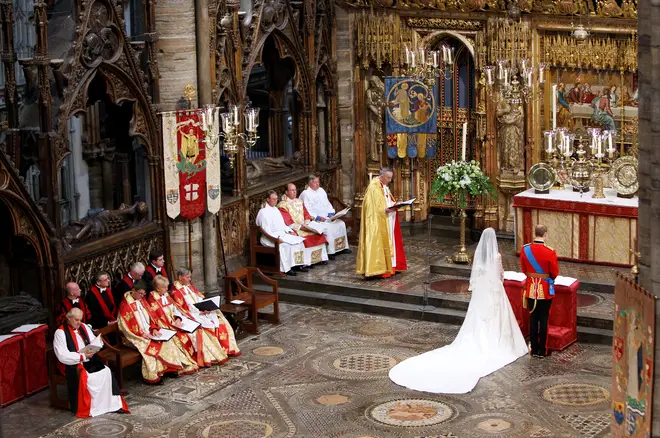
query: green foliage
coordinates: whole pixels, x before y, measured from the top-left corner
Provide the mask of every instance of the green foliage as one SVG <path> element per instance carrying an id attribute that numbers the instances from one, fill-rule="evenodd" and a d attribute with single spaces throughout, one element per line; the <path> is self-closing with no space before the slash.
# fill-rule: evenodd
<path id="1" fill-rule="evenodd" d="M 493 198 L 497 196 L 496 190 L 491 181 L 481 170 L 478 162 L 473 160 L 471 161 L 453 161 L 442 166 L 437 169 L 436 176 L 431 187 L 431 195 L 436 202 L 442 202 L 446 196 L 450 195 L 456 200 L 458 208 L 465 208 L 467 195 L 476 196 L 488 196 Z"/>

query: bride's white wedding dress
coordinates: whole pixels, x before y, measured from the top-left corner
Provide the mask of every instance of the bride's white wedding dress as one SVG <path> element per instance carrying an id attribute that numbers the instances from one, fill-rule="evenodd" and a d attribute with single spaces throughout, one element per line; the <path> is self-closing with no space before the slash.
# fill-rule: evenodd
<path id="1" fill-rule="evenodd" d="M 470 281 L 471 299 L 464 322 L 455 340 L 449 345 L 403 361 L 390 370 L 389 377 L 396 384 L 415 390 L 434 393 L 457 394 L 467 393 L 475 387 L 480 378 L 488 375 L 512 362 L 528 353 L 528 347 L 520 330 L 504 289 L 502 279 L 502 266 L 494 230 L 490 228 L 483 233 L 475 253 Z"/>

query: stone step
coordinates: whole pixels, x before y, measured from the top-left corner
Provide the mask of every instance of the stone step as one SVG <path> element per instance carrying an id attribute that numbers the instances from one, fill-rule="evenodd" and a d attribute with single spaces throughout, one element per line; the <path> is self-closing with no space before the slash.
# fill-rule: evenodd
<path id="1" fill-rule="evenodd" d="M 471 273 L 471 267 L 468 265 L 453 264 L 447 263 L 442 259 L 435 260 L 431 260 L 430 269 L 431 273 L 456 276 L 469 278 Z M 591 280 L 593 281 L 584 281 L 580 280 L 580 291 L 588 291 L 612 294 L 614 293 L 614 284 L 606 282 Z"/>
<path id="2" fill-rule="evenodd" d="M 391 298 L 385 291 L 380 291 L 383 295 L 366 294 L 363 288 L 361 296 L 349 293 L 343 294 L 327 289 L 325 291 L 300 289 L 288 287 L 279 287 L 279 296 L 281 301 L 286 302 L 309 305 L 337 310 L 358 312 L 388 316 L 404 319 L 411 319 L 459 325 L 463 322 L 467 308 L 467 303 L 455 300 L 429 299 L 429 305 L 423 312 L 421 297 L 417 297 L 418 302 L 402 299 L 396 300 L 380 298 L 386 297 Z M 612 322 L 603 321 L 587 317 L 578 317 L 578 341 L 608 345 L 612 345 Z M 405 298 L 409 295 L 393 293 L 400 298 Z M 453 303 L 454 307 L 446 306 Z M 299 282 L 308 285 L 311 283 Z"/>

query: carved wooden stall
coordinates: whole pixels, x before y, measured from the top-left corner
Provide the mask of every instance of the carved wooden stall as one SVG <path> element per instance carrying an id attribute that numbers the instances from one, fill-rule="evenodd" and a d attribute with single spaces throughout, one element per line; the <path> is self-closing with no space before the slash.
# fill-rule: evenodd
<path id="1" fill-rule="evenodd" d="M 145 33 L 132 38 L 127 33 L 124 6 L 114 0 L 82 0 L 72 4 L 34 2 L 34 56 L 17 60 L 12 22 L 14 4 L 10 1 L 0 2 L 6 124 L 0 156 L 0 195 L 5 209 L 0 215 L 4 224 L 8 215 L 10 255 L 16 255 L 22 238 L 28 242 L 30 257 L 18 255 L 35 268 L 26 269 L 16 260 L 0 261 L 3 270 L 8 264 L 11 272 L 10 284 L 0 295 L 11 297 L 23 292 L 38 298 L 52 322 L 52 311 L 63 295 L 65 281 L 77 281 L 85 291 L 99 271 L 104 270 L 119 278 L 134 261 L 147 262 L 149 251 L 156 248 L 168 251 L 167 229 L 164 222 L 162 170 L 159 143 L 159 129 L 152 99 L 157 99 L 157 69 L 153 60 L 153 1 L 145 4 L 146 13 L 133 18 L 140 21 Z M 25 79 L 19 94 L 16 75 L 18 70 Z M 73 40 L 60 38 L 69 29 Z M 16 111 L 20 101 L 23 111 Z"/>
<path id="2" fill-rule="evenodd" d="M 549 128 L 552 84 L 590 82 L 598 87 L 615 86 L 630 97 L 620 122 L 625 133 L 624 146 L 634 148 L 636 141 L 636 111 L 632 98 L 636 85 L 636 1 L 557 0 L 512 2 L 479 0 L 463 2 L 411 0 L 345 0 L 337 3 L 349 14 L 354 43 L 353 82 L 355 168 L 368 170 L 355 172 L 355 204 L 359 205 L 370 174 L 385 165 L 395 168 L 394 192 L 401 200 L 416 195 L 414 220 L 425 220 L 431 207 L 451 208 L 451 203 L 433 203 L 428 198 L 428 189 L 438 166 L 459 157 L 462 123 L 468 123 L 468 159 L 480 160 L 482 168 L 498 187 L 499 199 L 472 199 L 470 206 L 474 213 L 476 227 L 492 227 L 513 232 L 512 196 L 527 188 L 526 176 L 531 166 L 540 160 L 544 130 Z M 437 126 L 437 156 L 432 159 L 388 158 L 385 152 L 388 140 L 384 132 L 383 104 L 373 97 L 381 95 L 384 76 L 406 76 L 405 47 L 435 50 L 442 44 L 454 48 L 456 61 L 452 69 L 439 78 L 440 87 Z M 545 82 L 540 81 L 536 71 L 532 87 L 502 90 L 487 86 L 484 67 L 495 65 L 501 58 L 515 65 L 525 58 L 532 67 L 546 62 Z M 573 124 L 589 118 L 588 109 L 572 117 Z"/>
<path id="3" fill-rule="evenodd" d="M 249 8 L 242 7 L 240 1 L 220 0 L 213 15 L 214 31 L 212 42 L 215 48 L 214 77 L 214 98 L 221 108 L 233 103 L 243 109 L 251 105 L 260 108 L 259 142 L 251 149 L 240 148 L 233 158 L 233 167 L 225 163 L 223 170 L 223 205 L 218 220 L 226 257 L 245 254 L 249 228 L 263 202 L 267 191 L 273 189 L 282 194 L 287 183 L 294 182 L 300 190 L 305 187 L 307 174 L 315 172 L 321 173 L 321 184 L 330 195 L 339 195 L 341 172 L 337 114 L 337 82 L 334 34 L 335 21 L 334 4 L 329 0 L 310 2 L 290 2 L 282 0 L 254 0 Z"/>

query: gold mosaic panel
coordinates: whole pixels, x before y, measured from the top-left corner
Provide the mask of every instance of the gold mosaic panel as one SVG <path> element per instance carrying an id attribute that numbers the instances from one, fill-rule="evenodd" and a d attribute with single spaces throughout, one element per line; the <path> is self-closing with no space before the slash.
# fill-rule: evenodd
<path id="1" fill-rule="evenodd" d="M 630 254 L 629 249 L 633 247 L 634 238 L 636 226 L 636 221 L 626 218 L 616 218 L 599 216 L 595 218 L 595 237 L 594 260 L 598 262 L 603 262 L 621 264 L 628 264 L 630 261 Z"/>
<path id="2" fill-rule="evenodd" d="M 548 236 L 546 240 L 547 244 L 556 250 L 558 257 L 572 257 L 573 240 L 572 223 L 572 215 L 562 212 L 558 212 L 542 210 L 534 210 L 532 213 L 532 225 L 533 229 L 539 223 L 545 224 L 548 228 Z"/>

